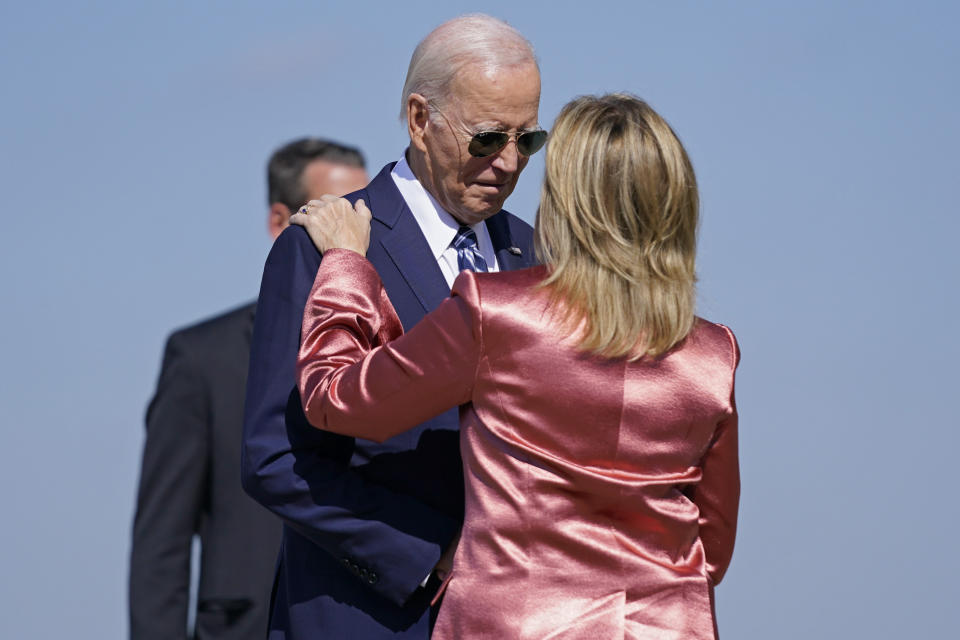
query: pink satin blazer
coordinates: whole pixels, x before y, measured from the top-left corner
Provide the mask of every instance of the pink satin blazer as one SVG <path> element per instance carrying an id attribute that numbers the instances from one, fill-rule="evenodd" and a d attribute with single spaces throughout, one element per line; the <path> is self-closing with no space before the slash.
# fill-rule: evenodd
<path id="1" fill-rule="evenodd" d="M 462 536 L 433 637 L 444 639 L 716 639 L 712 592 L 729 564 L 734 544 L 739 488 L 734 375 L 740 352 L 728 328 L 700 320 L 685 342 L 661 358 L 636 362 L 598 358 L 582 353 L 567 333 L 549 319 L 546 293 L 534 287 L 545 275 L 544 267 L 490 274 L 461 273 L 450 298 L 405 335 L 372 265 L 355 252 L 336 250 L 325 255 L 305 310 L 297 377 L 306 415 L 317 428 L 381 442 L 452 406 L 461 405 L 461 442 L 466 490 L 466 510 Z"/>

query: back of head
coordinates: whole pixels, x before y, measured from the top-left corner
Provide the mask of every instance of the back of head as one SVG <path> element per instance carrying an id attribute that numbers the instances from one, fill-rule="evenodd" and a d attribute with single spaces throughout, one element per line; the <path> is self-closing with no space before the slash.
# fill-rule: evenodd
<path id="1" fill-rule="evenodd" d="M 546 173 L 536 225 L 536 240 L 539 257 L 551 270 L 545 285 L 550 289 L 565 322 L 582 327 L 580 346 L 585 350 L 609 357 L 660 355 L 681 341 L 691 331 L 695 318 L 695 257 L 699 202 L 694 172 L 685 150 L 668 124 L 642 100 L 626 94 L 578 97 L 564 107 L 553 126 L 546 156 Z"/>
<path id="2" fill-rule="evenodd" d="M 495 70 L 532 64 L 537 65 L 536 57 L 531 44 L 515 29 L 505 22 L 485 14 L 469 14 L 449 20 L 437 27 L 420 42 L 412 55 L 401 97 L 400 119 L 405 122 L 408 98 L 413 92 L 422 95 L 436 104 L 441 110 L 449 103 L 451 82 L 456 75 L 467 65 L 477 65 L 483 70 Z"/>
<path id="3" fill-rule="evenodd" d="M 268 204 L 282 203 L 293 212 L 307 200 L 307 194 L 301 178 L 306 167 L 312 162 L 320 160 L 335 164 L 340 164 L 365 170 L 365 159 L 358 149 L 321 138 L 302 138 L 289 142 L 275 151 L 268 162 Z"/>

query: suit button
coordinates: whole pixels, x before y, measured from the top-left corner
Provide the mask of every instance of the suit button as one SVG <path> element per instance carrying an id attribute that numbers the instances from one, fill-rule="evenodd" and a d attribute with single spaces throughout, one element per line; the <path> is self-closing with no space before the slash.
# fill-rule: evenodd
<path id="1" fill-rule="evenodd" d="M 361 579 L 366 580 L 368 577 L 369 573 L 367 569 L 365 568 L 360 568 L 359 573 L 359 577 L 360 575 Z"/>
<path id="2" fill-rule="evenodd" d="M 373 585 L 377 583 L 379 578 L 378 579 L 378 575 L 374 572 L 370 571 L 366 577 L 368 584 Z"/>

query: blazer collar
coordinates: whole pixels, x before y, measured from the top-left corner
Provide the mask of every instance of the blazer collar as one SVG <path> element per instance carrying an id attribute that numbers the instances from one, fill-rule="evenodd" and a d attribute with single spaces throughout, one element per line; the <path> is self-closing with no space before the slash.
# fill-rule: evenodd
<path id="1" fill-rule="evenodd" d="M 384 166 L 365 188 L 369 200 L 367 204 L 371 211 L 372 217 L 392 229 L 398 222 L 406 211 L 407 215 L 412 215 L 391 177 L 392 170 L 396 163 L 392 162 Z"/>
<path id="2" fill-rule="evenodd" d="M 395 163 L 390 163 L 384 167 L 366 188 L 372 217 L 384 225 L 386 229 L 372 237 L 370 241 L 378 241 L 417 298 L 425 312 L 435 308 L 451 293 L 441 271 L 420 228 L 396 186 L 390 174 Z"/>

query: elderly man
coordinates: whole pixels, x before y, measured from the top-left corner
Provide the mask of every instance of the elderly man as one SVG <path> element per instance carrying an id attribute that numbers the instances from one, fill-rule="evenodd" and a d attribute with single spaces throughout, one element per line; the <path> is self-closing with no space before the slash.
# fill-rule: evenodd
<path id="1" fill-rule="evenodd" d="M 456 410 L 435 416 L 413 430 L 381 444 L 343 437 L 313 429 L 304 417 L 293 377 L 304 305 L 321 259 L 303 228 L 292 227 L 279 237 L 266 261 L 252 346 L 245 421 L 242 477 L 248 493 L 285 520 L 269 638 L 429 638 L 431 620 L 430 602 L 438 587 L 437 569 L 444 569 L 462 521 L 463 493 Z M 386 166 L 366 188 L 347 197 L 352 203 L 362 199 L 373 213 L 369 258 L 378 271 L 405 328 L 411 327 L 449 295 L 449 287 L 461 269 L 494 270 L 528 267 L 534 260 L 530 227 L 502 209 L 530 155 L 541 147 L 547 134 L 538 127 L 539 72 L 531 46 L 515 29 L 486 15 L 457 17 L 430 33 L 414 51 L 403 92 L 402 111 L 411 142 L 399 162 Z"/>
<path id="2" fill-rule="evenodd" d="M 280 521 L 243 493 L 239 477 L 241 432 L 248 357 L 255 305 L 251 303 L 173 333 L 168 340 L 156 392 L 147 412 L 147 424 L 130 559 L 129 592 L 130 638 L 136 640 L 186 638 L 192 538 L 198 534 L 201 544 L 199 588 L 195 618 L 196 638 L 263 639 L 266 628 L 271 584 L 281 535 Z M 349 193 L 368 183 L 363 155 L 356 149 L 318 138 L 303 138 L 277 149 L 268 162 L 268 230 L 275 239 L 287 225 L 291 212 L 307 200 L 328 193 Z"/>

